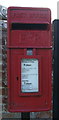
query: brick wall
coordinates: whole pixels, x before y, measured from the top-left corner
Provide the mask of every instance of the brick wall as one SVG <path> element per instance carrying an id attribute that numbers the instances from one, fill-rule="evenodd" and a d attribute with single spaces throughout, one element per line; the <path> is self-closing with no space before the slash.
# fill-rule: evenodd
<path id="1" fill-rule="evenodd" d="M 15 118 L 19 117 L 20 119 L 20 113 L 12 113 L 8 112 L 8 93 L 7 80 L 7 29 L 3 27 L 2 30 L 2 117 L 5 118 Z M 7 23 L 3 23 L 5 24 Z M 8 25 L 4 25 L 6 26 Z"/>
<path id="2" fill-rule="evenodd" d="M 8 24 L 4 22 L 4 19 L 2 22 L 2 28 L 1 26 L 2 29 L 0 31 L 0 115 L 2 112 L 2 118 L 6 118 L 6 120 L 8 120 L 8 118 L 21 118 L 21 113 L 12 113 L 8 111 L 8 93 L 7 80 L 8 82 L 7 77 L 7 26 L 6 28 L 7 25 L 5 24 Z M 38 119 L 39 120 L 40 118 L 44 118 L 42 119 L 47 118 L 47 120 L 48 120 L 49 117 L 51 120 L 52 116 L 52 109 L 51 111 L 41 112 L 31 112 L 30 114 L 30 118 L 35 118 L 35 120 Z"/>
<path id="3" fill-rule="evenodd" d="M 2 116 L 2 27 L 0 23 L 0 120 Z M 1 24 L 1 19 L 0 22 Z"/>

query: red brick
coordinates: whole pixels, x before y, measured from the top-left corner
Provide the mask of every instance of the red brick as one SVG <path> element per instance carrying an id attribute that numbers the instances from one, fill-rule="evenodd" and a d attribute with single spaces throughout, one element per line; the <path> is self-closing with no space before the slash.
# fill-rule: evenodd
<path id="1" fill-rule="evenodd" d="M 0 88 L 0 95 L 2 95 L 2 88 Z"/>
<path id="2" fill-rule="evenodd" d="M 0 81 L 0 87 L 2 87 L 2 81 Z"/>
<path id="3" fill-rule="evenodd" d="M 46 112 L 41 112 L 37 114 L 37 118 L 51 118 L 52 116 L 52 112 L 50 111 L 44 111 Z"/>
<path id="4" fill-rule="evenodd" d="M 4 88 L 2 88 L 2 95 L 5 95 L 5 97 L 8 93 L 8 88 L 6 87 Z"/>
<path id="5" fill-rule="evenodd" d="M 3 97 L 2 100 L 2 102 L 6 104 L 8 101 L 9 100 L 5 97 Z"/>

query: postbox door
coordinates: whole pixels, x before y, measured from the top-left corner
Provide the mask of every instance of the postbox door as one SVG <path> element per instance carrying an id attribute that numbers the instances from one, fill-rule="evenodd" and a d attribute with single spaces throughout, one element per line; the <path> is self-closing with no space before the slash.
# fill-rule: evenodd
<path id="1" fill-rule="evenodd" d="M 40 48 L 37 52 L 36 50 L 36 54 L 32 56 L 33 55 L 27 56 L 29 55 L 24 55 L 24 50 L 22 49 L 18 50 L 13 50 L 9 51 L 9 54 L 11 58 L 11 60 L 9 64 L 11 64 L 9 73 L 10 79 L 9 77 L 10 81 L 10 85 L 9 92 L 10 96 L 9 101 L 9 108 L 10 106 L 9 110 L 15 111 L 19 110 L 17 111 L 24 111 L 26 106 L 26 111 L 37 111 L 46 110 L 50 109 L 51 105 L 51 85 L 50 81 L 51 73 L 51 62 L 50 58 L 51 56 L 51 51 L 49 50 L 45 51 L 47 50 L 40 50 Z M 33 69 L 34 70 L 34 74 L 33 71 L 30 71 Z M 24 66 L 25 64 L 25 68 Z M 33 81 L 32 79 L 33 77 Z M 35 85 L 34 83 L 35 81 Z"/>

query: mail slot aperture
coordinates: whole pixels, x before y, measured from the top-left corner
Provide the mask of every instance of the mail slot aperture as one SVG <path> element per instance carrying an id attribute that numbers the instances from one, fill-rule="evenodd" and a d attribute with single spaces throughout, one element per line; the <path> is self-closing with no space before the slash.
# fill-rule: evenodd
<path id="1" fill-rule="evenodd" d="M 45 23 L 46 24 L 42 23 L 44 24 L 30 24 L 26 23 L 28 24 L 24 23 L 12 23 L 11 30 L 48 30 L 49 28 L 49 24 Z"/>

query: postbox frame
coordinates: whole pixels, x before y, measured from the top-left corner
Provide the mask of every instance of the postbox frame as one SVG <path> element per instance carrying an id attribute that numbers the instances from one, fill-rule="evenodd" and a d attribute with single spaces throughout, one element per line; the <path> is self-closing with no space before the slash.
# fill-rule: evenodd
<path id="1" fill-rule="evenodd" d="M 46 111 L 51 109 L 51 100 L 52 96 L 51 96 L 52 91 L 51 87 L 52 71 L 52 50 L 51 33 L 51 13 L 50 9 L 46 8 L 27 8 L 13 7 L 9 7 L 8 10 L 8 40 L 7 45 L 8 51 L 7 49 L 7 54 L 8 60 L 7 58 L 8 66 L 7 65 L 8 73 L 8 110 L 11 112 L 33 112 L 42 111 Z M 24 46 L 22 42 L 22 47 L 21 45 L 17 43 L 17 46 L 15 42 L 16 40 L 15 37 L 13 38 L 12 39 L 14 42 L 15 43 L 11 44 L 11 31 L 13 31 L 12 28 L 12 23 L 14 22 L 19 23 L 19 20 L 20 22 L 20 23 L 24 22 L 25 23 L 36 24 L 34 23 L 46 25 L 46 23 L 49 27 L 49 29 L 47 29 L 47 31 L 49 38 L 47 43 L 47 38 L 45 42 L 44 36 L 43 38 L 42 36 L 43 42 L 40 42 L 40 38 L 38 42 L 41 44 L 37 45 L 39 44 L 35 44 L 35 40 L 33 38 L 33 43 L 32 45 L 27 42 L 26 46 L 25 44 Z M 21 60 L 23 59 L 38 59 L 39 65 L 39 85 L 40 91 L 36 93 L 21 93 Z M 24 12 L 23 15 L 26 13 L 27 13 L 25 16 L 29 17 L 31 15 L 33 17 L 33 21 L 32 18 L 30 20 L 25 18 L 25 21 L 23 16 L 22 15 L 21 21 L 20 21 L 19 17 L 19 13 L 22 14 L 20 13 Z M 33 49 L 33 55 L 27 55 L 27 49 Z M 13 35 L 16 35 L 16 30 L 14 30 L 14 33 L 12 32 Z M 20 74 L 20 78 L 18 80 L 15 78 L 19 77 Z M 39 30 L 37 31 L 36 29 L 35 33 L 39 32 Z M 16 20 L 15 15 L 16 13 L 17 18 Z M 38 35 L 39 39 L 41 36 Z M 37 16 L 38 14 L 39 12 L 39 17 Z M 19 39 L 16 36 L 17 40 Z M 38 17 L 36 20 L 36 16 Z M 29 29 L 29 32 L 31 35 L 30 31 Z M 28 14 L 28 11 L 29 12 L 29 16 Z M 34 15 L 34 16 L 32 15 L 33 13 Z M 21 32 L 23 31 L 21 30 L 20 30 Z M 37 36 L 36 34 L 35 38 Z M 45 37 L 46 38 L 46 34 Z M 47 75 L 46 73 L 47 71 Z M 19 34 L 19 31 L 18 32 Z M 29 40 L 29 37 L 28 38 Z"/>

